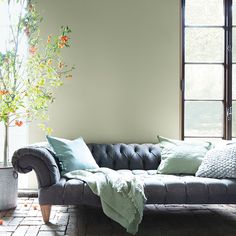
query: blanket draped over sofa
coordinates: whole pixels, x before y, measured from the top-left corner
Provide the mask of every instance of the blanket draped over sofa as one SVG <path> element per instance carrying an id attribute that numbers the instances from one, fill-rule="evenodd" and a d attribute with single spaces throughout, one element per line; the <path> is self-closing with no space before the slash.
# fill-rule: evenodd
<path id="1" fill-rule="evenodd" d="M 130 174 L 124 175 L 120 174 L 112 169 L 106 168 L 98 168 L 100 169 L 84 170 L 78 170 L 72 171 L 64 175 L 66 177 L 72 179 L 76 178 L 83 181 L 87 183 L 92 191 L 97 195 L 100 196 L 101 203 L 103 211 L 106 215 L 115 221 L 119 223 L 130 233 L 135 234 L 138 230 L 138 226 L 142 219 L 144 206 L 146 201 L 143 184 L 140 178 L 134 176 Z"/>

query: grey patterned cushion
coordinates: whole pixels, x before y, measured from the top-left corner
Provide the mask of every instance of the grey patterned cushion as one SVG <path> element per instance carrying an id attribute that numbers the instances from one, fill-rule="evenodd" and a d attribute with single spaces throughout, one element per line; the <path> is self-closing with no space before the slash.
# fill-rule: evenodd
<path id="1" fill-rule="evenodd" d="M 223 147 L 213 149 L 208 151 L 203 159 L 203 160 L 196 173 L 196 176 L 202 177 L 217 178 L 236 178 L 236 146 L 235 144 L 233 145 L 226 145 Z"/>

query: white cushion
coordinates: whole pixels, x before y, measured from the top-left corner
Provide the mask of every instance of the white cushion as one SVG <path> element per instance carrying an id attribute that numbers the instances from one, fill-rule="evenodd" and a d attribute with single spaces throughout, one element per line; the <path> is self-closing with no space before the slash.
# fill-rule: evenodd
<path id="1" fill-rule="evenodd" d="M 236 146 L 235 144 L 231 144 L 229 145 L 225 145 L 208 151 L 203 159 L 201 164 L 199 167 L 197 173 L 196 171 L 196 176 L 202 177 L 217 178 L 236 178 Z"/>

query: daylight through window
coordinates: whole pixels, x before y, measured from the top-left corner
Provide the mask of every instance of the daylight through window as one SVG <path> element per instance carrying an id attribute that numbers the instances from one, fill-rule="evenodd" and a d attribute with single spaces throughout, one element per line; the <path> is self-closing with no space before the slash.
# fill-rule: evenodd
<path id="1" fill-rule="evenodd" d="M 236 42 L 236 12 L 236 0 L 182 0 L 182 79 L 181 83 L 182 95 L 182 138 L 203 138 L 230 139 L 236 136 Z"/>

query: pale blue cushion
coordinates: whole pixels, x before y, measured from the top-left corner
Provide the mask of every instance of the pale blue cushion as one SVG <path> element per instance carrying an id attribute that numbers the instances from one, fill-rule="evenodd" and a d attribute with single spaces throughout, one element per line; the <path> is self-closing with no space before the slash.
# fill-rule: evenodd
<path id="1" fill-rule="evenodd" d="M 56 154 L 56 156 L 62 164 L 62 169 L 61 174 L 64 175 L 64 174 L 74 170 L 83 169 L 90 169 L 99 168 L 90 151 L 83 139 L 81 136 L 80 138 L 73 140 L 69 140 L 50 136 L 46 136 L 48 142 Z"/>
<path id="2" fill-rule="evenodd" d="M 156 171 L 160 174 L 195 174 L 202 161 L 203 158 L 207 152 L 209 150 L 212 148 L 212 144 L 210 142 L 200 141 L 185 141 L 165 138 L 160 136 L 158 136 L 159 141 L 159 145 L 161 149 L 161 162 Z"/>

